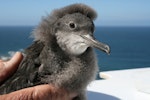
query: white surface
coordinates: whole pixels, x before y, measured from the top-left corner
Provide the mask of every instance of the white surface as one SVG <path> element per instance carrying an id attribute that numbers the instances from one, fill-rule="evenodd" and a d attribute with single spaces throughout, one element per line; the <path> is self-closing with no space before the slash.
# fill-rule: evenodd
<path id="1" fill-rule="evenodd" d="M 149 70 L 150 70 L 150 68 L 139 68 L 139 69 L 121 70 L 115 71 L 101 72 L 100 75 L 107 79 L 101 80 L 97 80 L 93 82 L 88 86 L 87 90 L 88 90 L 87 94 L 88 96 L 88 100 L 150 100 L 150 94 L 139 91 L 136 86 L 137 83 L 135 82 L 138 78 L 139 77 L 135 77 L 135 74 Z M 142 77 L 146 77 L 147 75 L 146 76 L 142 76 Z M 150 81 L 150 77 L 149 75 L 149 79 Z"/>

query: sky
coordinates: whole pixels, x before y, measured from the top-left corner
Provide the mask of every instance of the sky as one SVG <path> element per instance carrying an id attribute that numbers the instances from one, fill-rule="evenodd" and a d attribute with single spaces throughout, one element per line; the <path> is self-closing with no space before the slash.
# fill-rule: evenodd
<path id="1" fill-rule="evenodd" d="M 95 21 L 95 25 L 100 26 L 150 26 L 150 0 L 54 0 L 56 1 L 52 0 L 0 0 L 0 26 L 16 26 L 21 25 L 26 26 L 31 25 L 29 26 L 37 25 L 41 20 L 42 16 L 46 16 L 54 9 L 60 8 L 71 4 L 78 3 L 83 3 L 88 5 L 92 7 L 98 13 L 98 17 Z"/>

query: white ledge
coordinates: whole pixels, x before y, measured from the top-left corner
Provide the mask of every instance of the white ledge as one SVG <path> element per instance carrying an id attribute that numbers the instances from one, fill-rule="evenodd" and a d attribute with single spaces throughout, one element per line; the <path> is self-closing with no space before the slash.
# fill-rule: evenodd
<path id="1" fill-rule="evenodd" d="M 104 78 L 103 80 L 96 80 L 89 85 L 87 89 L 88 100 L 150 100 L 150 95 L 149 93 L 145 93 L 139 89 L 147 85 L 150 86 L 150 68 L 137 68 L 139 69 L 134 69 L 124 70 L 112 71 L 102 72 L 101 71 L 100 76 Z M 144 82 L 145 80 L 142 79 L 149 78 L 149 80 L 148 82 L 147 79 L 145 84 Z M 150 91 L 150 87 L 147 87 L 148 91 Z M 140 85 L 142 86 L 139 86 Z"/>

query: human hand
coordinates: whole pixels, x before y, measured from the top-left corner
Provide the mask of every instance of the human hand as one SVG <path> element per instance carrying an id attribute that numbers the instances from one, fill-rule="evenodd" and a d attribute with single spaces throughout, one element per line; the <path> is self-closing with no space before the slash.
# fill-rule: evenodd
<path id="1" fill-rule="evenodd" d="M 46 85 L 41 85 L 37 86 L 24 89 L 13 92 L 8 94 L 0 95 L 0 100 L 71 100 L 77 95 L 74 93 L 69 93 L 64 89 L 58 89 L 54 87 L 55 86 L 48 84 L 44 84 Z M 23 57 L 21 53 L 17 52 L 12 58 L 12 59 L 8 61 L 4 61 L 0 60 L 0 83 L 4 81 L 6 79 L 16 71 Z"/>

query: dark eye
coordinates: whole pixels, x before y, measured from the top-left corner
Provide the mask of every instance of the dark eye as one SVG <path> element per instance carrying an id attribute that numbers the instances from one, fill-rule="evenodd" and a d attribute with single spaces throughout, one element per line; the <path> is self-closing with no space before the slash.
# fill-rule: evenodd
<path id="1" fill-rule="evenodd" d="M 70 24 L 69 22 L 69 27 L 73 29 L 76 28 L 76 24 L 72 22 Z"/>

